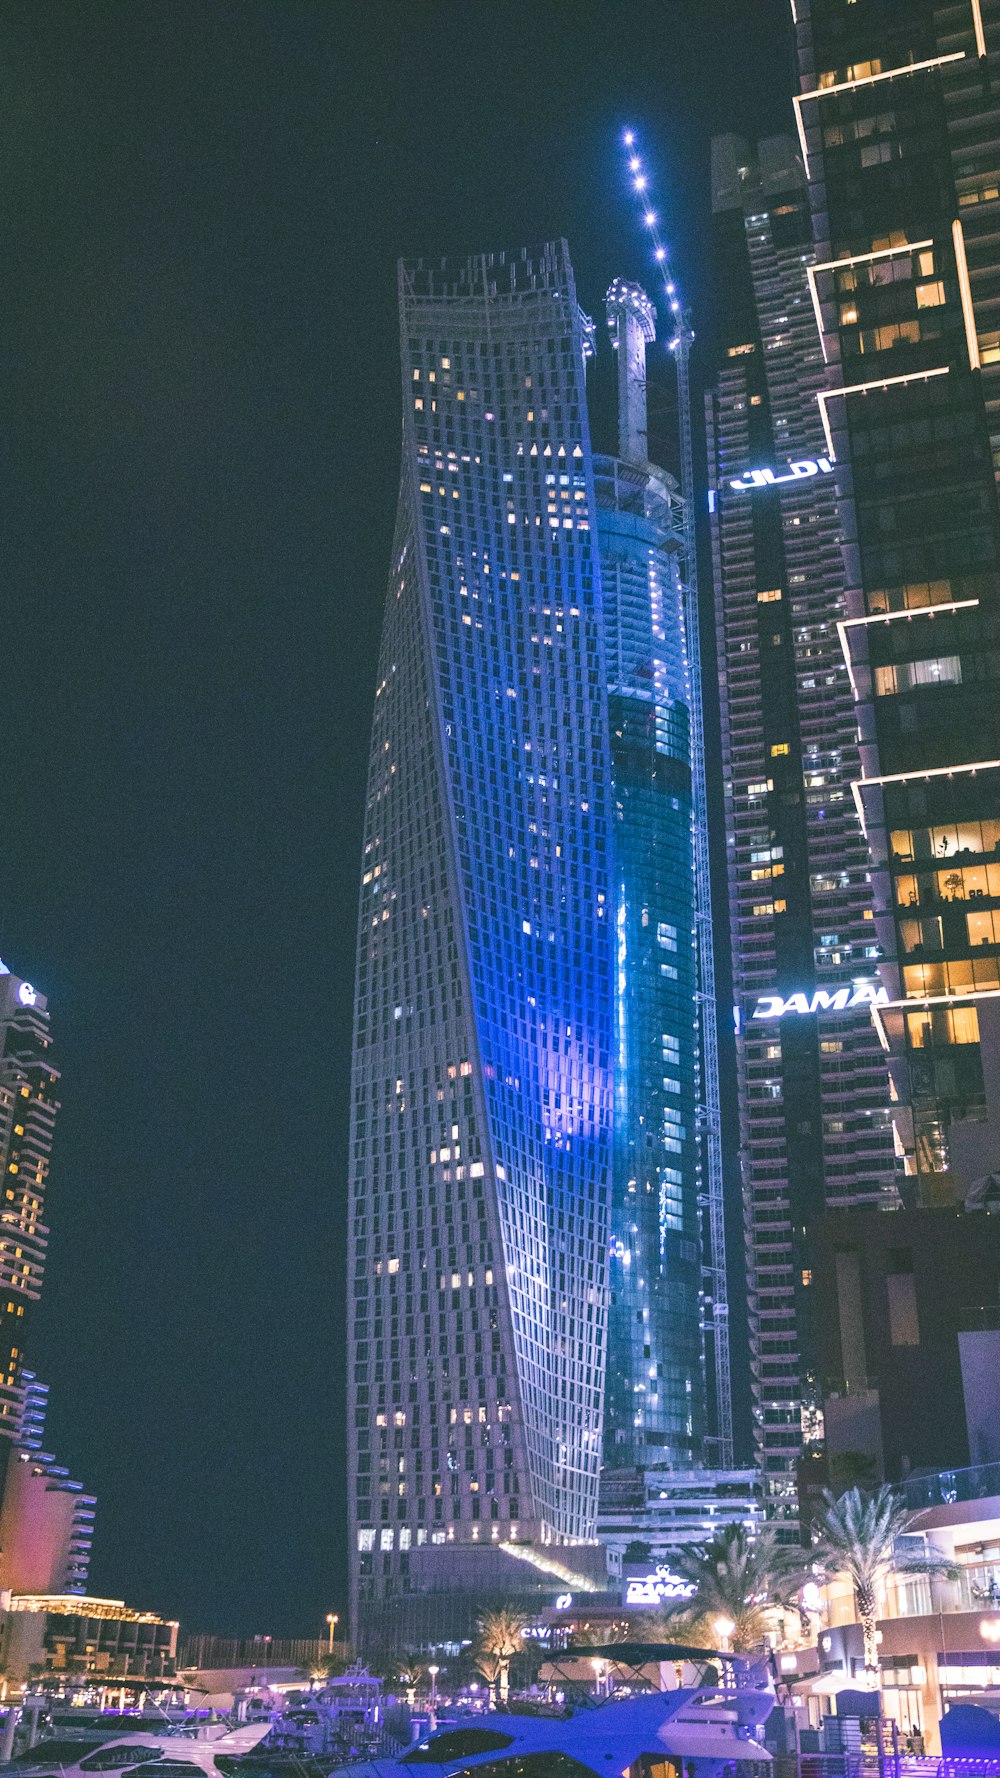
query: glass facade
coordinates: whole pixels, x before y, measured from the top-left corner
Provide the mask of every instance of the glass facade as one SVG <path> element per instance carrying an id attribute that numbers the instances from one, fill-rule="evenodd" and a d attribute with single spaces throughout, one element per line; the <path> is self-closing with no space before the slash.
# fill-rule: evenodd
<path id="1" fill-rule="evenodd" d="M 837 492 L 815 394 L 823 386 L 824 365 L 808 289 L 812 255 L 809 206 L 795 144 L 779 137 L 750 145 L 731 135 L 712 144 L 716 288 L 720 293 L 720 352 L 707 412 L 730 914 L 736 1007 L 741 1163 L 748 1270 L 754 1435 L 769 1517 L 797 1521 L 800 1459 L 822 1449 L 824 1380 L 819 1373 L 809 1224 L 828 1207 L 857 1204 L 893 1205 L 897 1198 L 885 1059 L 871 1016 L 879 956 L 867 851 L 850 788 L 860 769 L 852 692 L 837 629 L 847 614 Z"/>
<path id="2" fill-rule="evenodd" d="M 858 0 L 805 0 L 798 8 L 799 89 L 795 105 L 810 179 L 817 250 L 813 282 L 814 308 L 827 369 L 819 405 L 829 451 L 839 467 L 848 578 L 844 642 L 850 661 L 860 739 L 855 795 L 870 846 L 886 1005 L 879 1012 L 894 1084 L 893 1114 L 908 1200 L 922 1204 L 951 1202 L 1000 1162 L 1000 550 L 996 482 L 1000 453 L 1000 285 L 997 250 L 1000 183 L 993 88 L 1000 70 L 1000 7 L 995 0 Z"/>
<path id="3" fill-rule="evenodd" d="M 592 330 L 578 309 L 567 249 L 558 243 L 533 256 L 486 256 L 451 265 L 402 264 L 400 276 L 404 456 L 373 727 L 361 882 L 352 1091 L 349 1451 L 353 1588 L 361 1620 L 413 1591 L 442 1584 L 460 1550 L 589 1545 L 595 1533 L 607 1319 L 608 1186 L 611 1114 L 614 898 L 609 860 L 610 770 L 600 584 L 584 364 Z"/>
<path id="4" fill-rule="evenodd" d="M 605 1462 L 608 1469 L 696 1463 L 703 1453 L 706 1427 L 705 1355 L 701 1318 L 700 1156 L 696 1113 L 700 1070 L 693 889 L 692 787 L 687 666 L 678 560 L 682 542 L 681 502 L 669 478 L 645 465 L 598 457 L 595 470 L 606 624 L 613 784 L 616 954 L 616 1072 L 610 1261 L 611 1298 L 605 1420 Z"/>

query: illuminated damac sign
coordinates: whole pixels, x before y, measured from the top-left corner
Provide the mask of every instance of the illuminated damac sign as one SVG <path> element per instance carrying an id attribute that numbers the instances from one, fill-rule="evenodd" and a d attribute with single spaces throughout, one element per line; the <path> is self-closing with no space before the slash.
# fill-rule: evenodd
<path id="1" fill-rule="evenodd" d="M 627 1579 L 624 1604 L 629 1605 L 656 1605 L 664 1600 L 688 1599 L 697 1591 L 695 1584 L 684 1580 L 672 1573 L 666 1566 L 660 1565 L 655 1571 L 644 1576 Z"/>
<path id="2" fill-rule="evenodd" d="M 818 459 L 807 459 L 795 460 L 789 464 L 787 472 L 778 473 L 769 468 L 748 470 L 745 475 L 731 480 L 729 486 L 736 491 L 752 491 L 759 488 L 790 483 L 833 472 L 833 465 L 826 456 Z"/>
<path id="3" fill-rule="evenodd" d="M 776 995 L 760 997 L 752 1017 L 758 1020 L 778 1019 L 790 1014 L 807 1015 L 830 1011 L 839 1012 L 862 1005 L 877 1006 L 888 1004 L 889 996 L 886 988 L 872 983 L 857 983 L 850 987 L 846 986 L 830 991 L 817 989 L 809 996 L 799 991 L 786 998 Z"/>

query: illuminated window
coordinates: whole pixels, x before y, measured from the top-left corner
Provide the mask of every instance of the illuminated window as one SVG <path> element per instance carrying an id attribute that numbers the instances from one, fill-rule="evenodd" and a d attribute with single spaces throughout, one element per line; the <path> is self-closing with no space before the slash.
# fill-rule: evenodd
<path id="1" fill-rule="evenodd" d="M 961 658 L 957 656 L 947 656 L 909 662 L 875 668 L 874 677 L 876 695 L 880 696 L 906 692 L 916 688 L 945 684 L 960 684 L 962 680 Z"/>
<path id="2" fill-rule="evenodd" d="M 978 1043 L 980 1038 L 977 1009 L 973 1006 L 952 1009 L 935 1008 L 907 1014 L 907 1025 L 911 1046 L 915 1048 L 924 1048 L 936 1044 L 948 1045 Z"/>
<path id="3" fill-rule="evenodd" d="M 771 757 L 787 756 L 790 750 L 789 743 L 785 742 L 771 744 L 770 751 Z"/>

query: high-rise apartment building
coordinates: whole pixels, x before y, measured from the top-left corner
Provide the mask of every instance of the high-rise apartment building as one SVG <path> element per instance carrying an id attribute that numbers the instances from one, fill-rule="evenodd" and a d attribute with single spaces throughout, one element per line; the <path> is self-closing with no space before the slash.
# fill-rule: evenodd
<path id="1" fill-rule="evenodd" d="M 43 1278 L 48 1230 L 42 1218 L 57 1110 L 59 1073 L 50 1054 L 51 1039 L 46 997 L 0 964 L 0 1150 L 4 1180 L 0 1230 L 0 1432 L 7 1441 L 19 1441 L 25 1432 L 25 1389 L 23 1371 L 26 1318 L 39 1296 Z"/>
<path id="2" fill-rule="evenodd" d="M 0 962 L 0 1155 L 4 1175 L 0 1211 L 0 1569 L 0 1590 L 39 1584 L 40 1590 L 83 1591 L 87 1578 L 95 1502 L 54 1458 L 41 1450 L 48 1390 L 25 1365 L 25 1337 L 32 1306 L 40 1298 L 49 1231 L 43 1219 L 58 1099 L 59 1073 L 52 1059 L 47 997 Z"/>
<path id="3" fill-rule="evenodd" d="M 643 1502 L 647 1492 L 640 1471 L 704 1464 L 708 1418 L 702 1263 L 706 1196 L 700 1120 L 703 1074 L 696 925 L 691 691 L 681 568 L 685 515 L 675 479 L 651 463 L 647 431 L 646 348 L 655 338 L 655 310 L 642 288 L 617 279 L 608 293 L 607 313 L 618 373 L 618 456 L 594 459 L 605 623 L 614 804 L 613 844 L 616 953 L 616 1064 L 610 1259 L 610 1303 L 602 1503 L 613 1515 L 628 1470 Z"/>
<path id="4" fill-rule="evenodd" d="M 86 1593 L 96 1502 L 54 1457 L 42 1449 L 49 1389 L 30 1371 L 22 1371 L 23 1429 L 16 1447 L 12 1449 L 0 1505 L 0 1590 L 17 1594 L 81 1594 Z"/>
<path id="5" fill-rule="evenodd" d="M 469 1621 L 489 1591 L 516 1591 L 518 1577 L 594 1562 L 605 1353 L 615 904 L 609 860 L 610 769 L 596 512 L 583 365 L 592 330 L 578 308 L 567 248 L 559 242 L 537 253 L 400 266 L 404 457 L 372 738 L 361 884 L 352 1087 L 349 1456 L 354 1620 L 364 1640 L 388 1618 L 404 1641 L 406 1612 L 422 1592 L 467 1588 Z"/>
<path id="6" fill-rule="evenodd" d="M 754 1431 L 769 1517 L 795 1518 L 799 1460 L 823 1444 L 823 1396 L 814 1323 L 809 1223 L 826 1208 L 897 1202 L 885 1059 L 870 1014 L 881 993 L 868 854 L 850 787 L 860 773 L 853 696 L 837 630 L 848 614 L 835 476 L 816 394 L 824 385 L 824 363 L 809 293 L 813 257 L 807 188 L 794 143 L 778 137 L 751 146 L 729 135 L 713 143 L 713 199 L 719 359 L 707 407 L 711 520 L 721 703 L 729 900 L 735 988 L 742 1177 L 748 1266 Z"/>
<path id="7" fill-rule="evenodd" d="M 812 199 L 817 261 L 810 272 L 814 335 L 827 362 L 816 405 L 840 489 L 847 573 L 841 631 L 853 681 L 861 749 L 851 777 L 870 852 L 885 1004 L 876 1009 L 894 1083 L 893 1115 L 907 1201 L 927 1205 L 952 1201 L 1000 1163 L 1000 549 L 996 484 L 1000 455 L 1000 151 L 995 90 L 1000 70 L 1000 4 L 990 0 L 795 0 L 800 81 L 795 106 Z"/>

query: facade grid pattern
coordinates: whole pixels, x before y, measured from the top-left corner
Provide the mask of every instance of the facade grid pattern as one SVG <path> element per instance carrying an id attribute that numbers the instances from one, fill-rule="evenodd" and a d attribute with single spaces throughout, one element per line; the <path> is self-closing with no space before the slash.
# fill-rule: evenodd
<path id="1" fill-rule="evenodd" d="M 768 1513 L 777 1520 L 796 1516 L 799 1464 L 822 1444 L 824 1380 L 817 1374 L 807 1227 L 823 1207 L 897 1202 L 885 1061 L 868 1003 L 839 1010 L 828 1001 L 843 986 L 877 992 L 878 944 L 872 917 L 869 859 L 850 789 L 858 768 L 857 731 L 837 624 L 845 615 L 844 565 L 834 476 L 819 472 L 825 442 L 814 392 L 823 382 L 823 364 L 808 290 L 809 224 L 802 179 L 789 152 L 768 186 L 746 145 L 727 137 L 717 144 L 716 224 L 721 276 L 732 292 L 719 373 L 707 403 L 731 922 L 738 1032 L 737 1052 L 755 1440 Z M 745 486 L 748 470 L 768 465 L 778 475 L 805 460 L 813 473 L 772 485 Z M 805 997 L 783 1017 L 761 1016 L 794 994 Z"/>
<path id="2" fill-rule="evenodd" d="M 593 480 L 583 375 L 591 329 L 579 312 L 565 243 L 535 255 L 479 257 L 456 265 L 403 264 L 399 273 L 404 417 L 402 481 L 372 734 L 359 919 L 351 1141 L 350 1464 L 353 1591 L 361 1616 L 412 1590 L 437 1551 L 445 1567 L 458 1547 L 591 1543 L 595 1533 L 607 1323 L 608 1172 L 610 1162 L 613 914 L 609 865 L 610 769 Z"/>
<path id="3" fill-rule="evenodd" d="M 1000 68 L 999 0 L 921 0 L 845 16 L 830 0 L 804 0 L 797 23 L 802 141 L 808 154 L 817 252 L 815 315 L 827 365 L 822 405 L 839 465 L 848 576 L 844 646 L 850 661 L 861 741 L 855 792 L 871 852 L 876 920 L 888 1006 L 881 1013 L 893 1080 L 895 1137 L 904 1160 L 907 1202 L 952 1202 L 1000 1160 L 1000 542 L 996 484 L 1000 455 L 1000 307 L 997 252 L 1000 174 L 994 91 Z"/>

